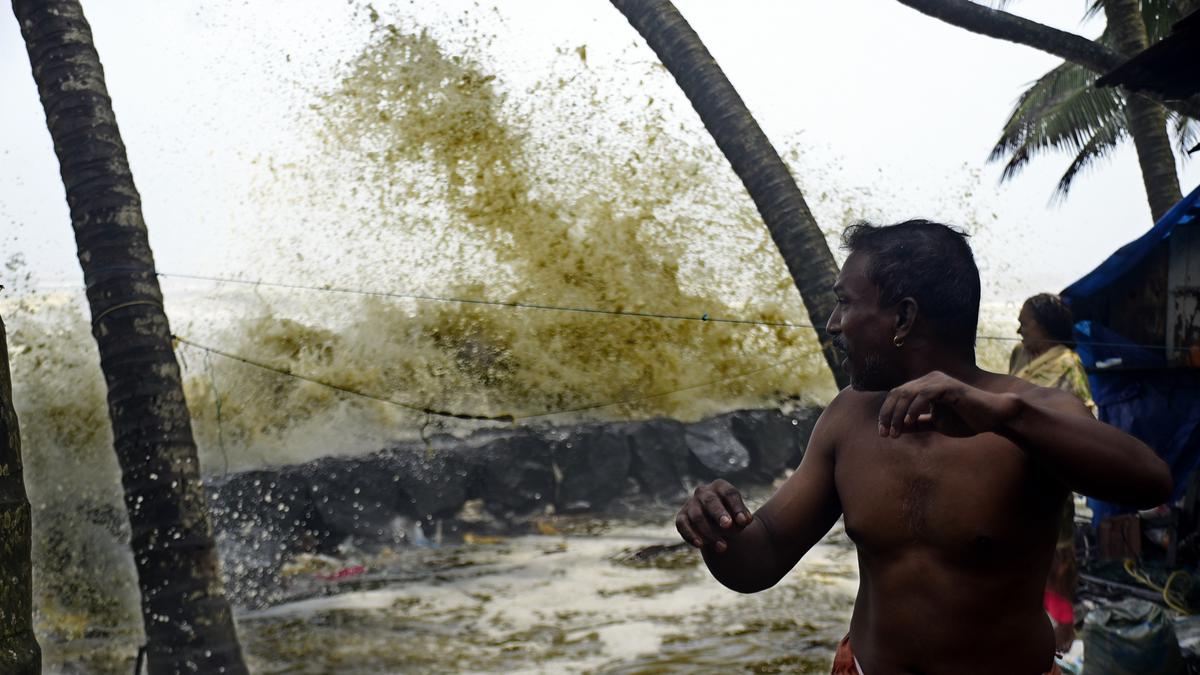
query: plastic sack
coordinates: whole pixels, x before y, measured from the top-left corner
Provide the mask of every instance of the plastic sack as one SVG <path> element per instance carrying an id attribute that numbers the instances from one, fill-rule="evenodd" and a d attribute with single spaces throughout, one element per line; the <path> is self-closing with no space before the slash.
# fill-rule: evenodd
<path id="1" fill-rule="evenodd" d="M 1085 620 L 1083 629 L 1084 657 L 1083 675 L 1182 675 L 1185 671 L 1173 623 L 1160 606 L 1144 600 L 1128 599 L 1122 601 L 1102 604 L 1089 612 Z"/>

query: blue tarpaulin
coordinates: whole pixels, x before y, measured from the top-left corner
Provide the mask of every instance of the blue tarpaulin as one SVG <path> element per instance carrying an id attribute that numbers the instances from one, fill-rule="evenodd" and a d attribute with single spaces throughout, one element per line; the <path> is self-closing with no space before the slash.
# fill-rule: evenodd
<path id="1" fill-rule="evenodd" d="M 1089 381 L 1101 420 L 1124 430 L 1151 446 L 1170 466 L 1175 483 L 1172 502 L 1182 497 L 1192 474 L 1200 463 L 1200 373 L 1193 369 L 1168 367 L 1164 346 L 1137 345 L 1106 326 L 1090 321 L 1082 321 L 1076 325 L 1077 348 L 1081 359 L 1089 371 Z M 1176 228 L 1200 217 L 1200 188 L 1197 188 L 1170 210 L 1143 236 L 1121 248 L 1091 272 L 1060 293 L 1068 303 L 1076 306 L 1102 293 L 1131 270 L 1157 247 L 1165 245 Z M 1090 500 L 1095 524 L 1105 517 L 1132 510 L 1115 504 Z M 1112 365 L 1112 370 L 1104 370 L 1103 365 Z"/>

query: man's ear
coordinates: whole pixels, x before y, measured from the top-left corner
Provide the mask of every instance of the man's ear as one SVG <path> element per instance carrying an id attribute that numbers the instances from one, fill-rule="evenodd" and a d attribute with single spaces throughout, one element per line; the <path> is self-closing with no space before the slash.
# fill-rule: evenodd
<path id="1" fill-rule="evenodd" d="M 905 297 L 898 302 L 896 306 L 896 314 L 894 330 L 894 337 L 903 340 L 910 334 L 917 319 L 919 312 L 919 307 L 917 301 L 911 297 Z"/>

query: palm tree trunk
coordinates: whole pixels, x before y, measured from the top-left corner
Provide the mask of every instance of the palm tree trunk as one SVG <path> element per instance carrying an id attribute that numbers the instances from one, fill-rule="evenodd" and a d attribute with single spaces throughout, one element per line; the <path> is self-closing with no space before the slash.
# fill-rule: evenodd
<path id="1" fill-rule="evenodd" d="M 134 184 L 88 24 L 78 0 L 13 0 L 13 8 L 22 32 L 60 166 L 93 319 L 93 328 L 108 389 L 108 404 L 132 533 L 131 540 L 141 593 L 150 673 L 246 673 L 231 614 L 220 579 L 191 427 L 138 194 Z"/>
<path id="2" fill-rule="evenodd" d="M 969 31 L 1031 47 L 1060 57 L 1099 74 L 1107 73 L 1123 63 L 1126 57 L 1104 46 L 1080 36 L 1053 28 L 1015 15 L 967 0 L 898 0 L 902 4 L 920 12 Z M 1167 101 L 1154 94 L 1150 98 L 1171 109 L 1200 121 L 1200 97 L 1193 96 L 1184 101 Z"/>
<path id="3" fill-rule="evenodd" d="M 1162 106 L 1140 94 L 1126 92 L 1126 115 L 1128 127 L 1137 151 L 1144 184 L 1154 221 L 1158 220 L 1175 204 L 1182 199 L 1176 168 L 1176 163 L 1167 130 L 1166 113 Z M 1104 6 L 1108 24 L 1113 29 L 1118 48 L 1127 56 L 1133 56 L 1148 47 L 1148 37 L 1139 0 L 1106 0 Z"/>
<path id="4" fill-rule="evenodd" d="M 31 521 L 31 508 L 24 489 L 18 421 L 12 404 L 10 376 L 5 328 L 0 319 L 0 577 L 3 581 L 0 585 L 0 672 L 16 675 L 36 675 L 41 672 L 41 652 L 32 628 Z"/>
<path id="5" fill-rule="evenodd" d="M 811 322 L 817 332 L 825 358 L 839 387 L 849 384 L 824 327 L 835 306 L 832 288 L 839 270 L 825 238 L 788 170 L 734 88 L 695 32 L 669 0 L 611 0 L 643 37 L 678 83 L 750 194 L 783 258 L 804 303 Z"/>

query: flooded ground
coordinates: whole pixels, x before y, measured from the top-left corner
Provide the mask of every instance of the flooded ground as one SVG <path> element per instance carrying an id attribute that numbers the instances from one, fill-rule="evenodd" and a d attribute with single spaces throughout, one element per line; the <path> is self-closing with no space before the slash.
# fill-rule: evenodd
<path id="1" fill-rule="evenodd" d="M 302 600 L 241 616 L 243 643 L 257 671 L 264 673 L 504 672 L 508 673 L 819 672 L 831 662 L 832 647 L 844 632 L 856 585 L 854 550 L 836 533 L 778 587 L 756 596 L 742 596 L 720 587 L 708 574 L 693 551 L 672 549 L 643 561 L 634 554 L 643 548 L 675 542 L 669 527 L 614 523 L 598 534 L 517 537 L 432 549 L 414 549 L 369 561 L 364 567 L 377 570 L 330 582 L 340 590 L 333 595 Z M 351 565 L 339 573 L 358 571 Z"/>
<path id="2" fill-rule="evenodd" d="M 857 583 L 857 567 L 853 547 L 838 526 L 778 587 L 749 597 L 726 590 L 711 578 L 694 550 L 678 548 L 669 517 L 654 522 L 555 519 L 538 525 L 543 534 L 501 538 L 477 537 L 455 545 L 409 547 L 370 555 L 349 553 L 341 559 L 303 558 L 287 570 L 287 591 L 297 599 L 260 610 L 240 612 L 238 621 L 242 643 L 252 670 L 258 673 L 730 673 L 827 672 L 837 640 L 845 633 Z M 132 672 L 129 646 L 93 640 L 47 646 L 47 672 Z M 124 651 L 104 660 L 100 653 Z"/>

